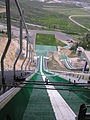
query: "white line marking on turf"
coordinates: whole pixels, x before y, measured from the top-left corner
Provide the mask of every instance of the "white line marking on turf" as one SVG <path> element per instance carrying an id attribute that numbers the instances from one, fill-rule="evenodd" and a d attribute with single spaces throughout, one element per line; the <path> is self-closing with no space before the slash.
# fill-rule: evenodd
<path id="1" fill-rule="evenodd" d="M 47 88 L 47 91 L 48 95 L 49 95 L 53 110 L 55 114 L 56 120 L 75 120 L 76 115 L 75 114 L 65 101 L 62 97 L 58 92 L 57 90 L 51 91 L 53 90 L 48 90 Z M 42 70 L 42 57 L 41 55 L 40 69 L 41 74 L 43 79 L 44 82 L 46 77 L 44 74 Z M 49 88 L 53 88 L 55 87 L 50 85 L 49 87 L 49 85 L 47 86 L 46 84 L 46 89 L 47 87 Z"/>

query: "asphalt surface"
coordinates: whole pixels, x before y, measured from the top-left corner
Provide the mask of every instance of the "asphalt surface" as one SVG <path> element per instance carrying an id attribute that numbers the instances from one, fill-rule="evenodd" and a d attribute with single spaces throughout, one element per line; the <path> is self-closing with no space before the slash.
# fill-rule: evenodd
<path id="1" fill-rule="evenodd" d="M 72 38 L 66 34 L 61 32 L 53 31 L 39 30 L 29 30 L 30 35 L 30 39 L 34 46 L 34 50 L 35 48 L 35 38 L 37 33 L 50 34 L 55 34 L 56 39 L 58 40 L 62 40 L 64 42 L 65 41 L 66 42 L 67 40 L 67 44 L 69 44 L 68 41 L 69 40 L 73 39 Z M 20 32 L 19 28 L 18 28 L 14 26 L 12 26 L 12 35 L 17 36 L 15 37 L 19 37 L 20 36 Z M 6 33 L 7 29 L 6 25 L 5 25 L 1 23 L 0 24 L 0 29 L 1 31 L 5 31 Z M 25 29 L 23 29 L 23 37 L 25 37 L 26 33 Z"/>

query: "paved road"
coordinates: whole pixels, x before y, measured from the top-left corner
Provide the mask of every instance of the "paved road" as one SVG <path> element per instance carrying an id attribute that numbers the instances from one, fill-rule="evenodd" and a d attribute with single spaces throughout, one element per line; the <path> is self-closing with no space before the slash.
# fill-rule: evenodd
<path id="1" fill-rule="evenodd" d="M 61 32 L 53 31 L 37 30 L 29 30 L 31 38 L 32 43 L 33 43 L 35 49 L 35 41 L 36 33 L 50 34 L 55 34 L 55 36 L 57 40 L 61 40 L 69 45 L 68 40 L 73 39 L 71 38 L 66 34 Z M 14 26 L 12 26 L 12 35 L 19 37 L 20 35 L 19 30 L 20 32 L 19 28 L 18 28 Z M 5 25 L 1 23 L 0 24 L 0 30 L 2 30 L 6 32 L 7 30 L 7 29 L 6 25 Z M 25 36 L 25 28 L 23 31 L 23 36 Z"/>
<path id="2" fill-rule="evenodd" d="M 35 24 L 31 24 L 26 22 L 26 26 L 27 25 L 40 28 L 45 28 L 46 30 L 47 27 Z M 12 19 L 11 21 L 14 22 L 19 23 L 19 20 L 17 20 L 17 21 Z"/>
<path id="3" fill-rule="evenodd" d="M 31 38 L 34 42 L 35 40 L 36 34 L 37 33 L 50 34 L 55 34 L 55 36 L 57 40 L 61 40 L 69 45 L 68 40 L 72 39 L 66 34 L 61 32 L 54 31 L 50 31 L 40 30 L 30 30 L 31 36 Z M 35 46 L 35 42 L 34 43 L 34 48 Z M 66 41 L 67 41 L 67 42 L 66 43 Z"/>
<path id="4" fill-rule="evenodd" d="M 35 41 L 36 33 L 50 34 L 55 34 L 57 40 L 61 40 L 69 45 L 68 41 L 66 41 L 72 39 L 66 34 L 61 32 L 53 31 L 37 30 L 29 30 L 31 38 L 31 40 L 33 43 L 35 49 Z M 18 37 L 20 36 L 19 30 L 20 32 L 19 28 L 18 28 L 14 26 L 12 26 L 12 34 Z M 1 22 L 0 25 L 0 30 L 2 30 L 6 32 L 7 30 L 7 28 L 5 24 L 4 26 Z M 38 25 L 27 23 L 25 24 L 28 25 L 32 26 L 30 25 L 40 27 L 45 27 L 43 26 Z M 24 35 L 25 37 L 25 30 L 23 30 Z M 12 20 L 12 21 L 17 22 L 16 20 Z M 5 12 L 5 8 L 4 11 L 3 11 L 0 13 Z M 4 7 L 4 6 L 3 5 L 3 7 Z"/>
<path id="5" fill-rule="evenodd" d="M 69 18 L 72 22 L 81 27 L 89 31 L 90 31 L 90 28 L 88 28 L 74 20 L 72 17 L 90 17 L 90 15 L 72 15 L 70 16 L 69 17 Z"/>
<path id="6" fill-rule="evenodd" d="M 35 34 L 37 33 L 50 34 L 55 34 L 57 40 L 63 40 L 63 41 L 71 39 L 67 34 L 61 32 L 53 31 L 37 30 L 29 30 L 30 33 L 33 38 L 35 39 Z M 19 32 L 19 28 L 18 28 L 14 26 L 12 26 L 12 34 L 18 37 L 20 35 Z M 0 24 L 0 30 L 2 30 L 6 32 L 7 30 L 7 29 L 6 25 L 5 25 L 1 23 Z M 25 34 L 25 30 L 23 30 L 24 36 Z"/>

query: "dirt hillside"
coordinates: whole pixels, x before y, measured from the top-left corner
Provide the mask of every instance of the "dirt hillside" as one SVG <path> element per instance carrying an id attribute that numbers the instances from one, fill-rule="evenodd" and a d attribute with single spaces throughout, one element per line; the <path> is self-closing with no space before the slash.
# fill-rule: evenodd
<path id="1" fill-rule="evenodd" d="M 19 50 L 19 42 L 18 38 L 13 38 L 10 45 L 9 49 L 6 55 L 5 62 L 4 66 L 5 64 L 5 70 L 12 70 L 13 69 L 13 65 L 17 56 L 16 51 Z M 5 37 L 0 37 L 0 63 L 1 61 L 1 57 L 4 50 L 7 42 L 7 38 Z M 25 50 L 26 42 L 26 40 L 23 40 L 23 51 L 24 57 L 21 57 L 18 62 L 16 67 L 18 71 L 19 69 L 20 71 L 20 67 L 24 59 L 25 55 L 26 48 Z M 1 63 L 0 65 L 0 70 L 1 68 Z M 26 65 L 25 63 L 24 67 Z"/>

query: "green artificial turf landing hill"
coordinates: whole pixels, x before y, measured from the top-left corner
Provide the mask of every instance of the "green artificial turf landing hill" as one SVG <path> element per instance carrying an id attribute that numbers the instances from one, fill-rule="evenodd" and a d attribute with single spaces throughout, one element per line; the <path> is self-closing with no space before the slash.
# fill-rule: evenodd
<path id="1" fill-rule="evenodd" d="M 56 34 L 45 34 L 37 33 L 36 38 L 36 44 L 38 45 L 42 45 L 55 46 L 62 46 L 62 47 L 66 45 L 66 44 L 59 40 L 56 40 L 55 35 Z"/>

